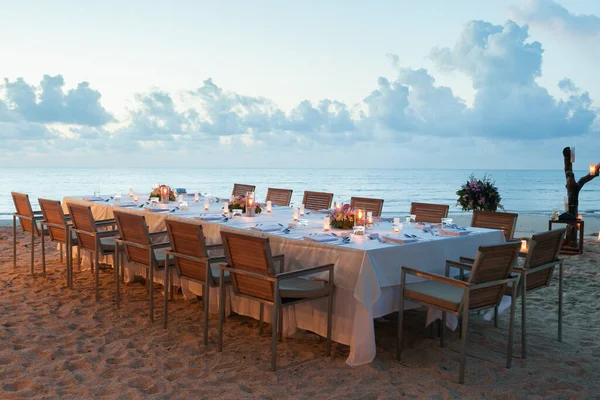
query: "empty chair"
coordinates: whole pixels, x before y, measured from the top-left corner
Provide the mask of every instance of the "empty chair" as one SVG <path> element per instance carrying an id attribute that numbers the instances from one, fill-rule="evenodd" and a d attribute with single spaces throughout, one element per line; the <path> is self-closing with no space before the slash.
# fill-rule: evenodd
<path id="1" fill-rule="evenodd" d="M 492 211 L 474 210 L 471 223 L 471 227 L 476 227 L 502 230 L 505 236 L 506 241 L 512 240 L 515 232 L 518 214 L 514 213 L 498 212 Z"/>
<path id="2" fill-rule="evenodd" d="M 333 197 L 333 193 L 319 192 L 309 191 L 305 191 L 304 194 L 302 204 L 304 204 L 306 209 L 311 210 L 325 210 L 330 208 L 332 204 Z"/>
<path id="3" fill-rule="evenodd" d="M 350 203 L 352 207 L 357 208 L 364 209 L 368 212 L 372 212 L 374 217 L 378 217 L 381 216 L 384 200 L 382 199 L 369 198 L 357 197 L 352 197 Z"/>
<path id="4" fill-rule="evenodd" d="M 117 247 L 115 261 L 116 293 L 116 299 L 117 307 L 120 307 L 120 291 L 118 275 L 119 268 L 123 268 L 119 255 L 122 245 L 128 262 L 140 264 L 145 267 L 147 271 L 147 283 L 149 295 L 149 317 L 150 321 L 154 322 L 154 299 L 153 295 L 154 277 L 155 271 L 161 269 L 165 269 L 166 261 L 166 251 L 170 246 L 169 242 L 159 241 L 164 238 L 167 232 L 160 232 L 150 233 L 148 229 L 144 215 L 114 210 L 114 214 L 120 234 L 120 238 L 116 240 Z M 168 284 L 168 275 L 165 271 L 165 287 L 164 308 L 165 312 L 167 307 L 168 293 L 166 287 Z M 165 320 L 164 323 L 166 326 L 166 314 L 164 311 L 163 316 Z"/>
<path id="5" fill-rule="evenodd" d="M 222 248 L 222 244 L 214 245 L 206 245 L 202 225 L 194 222 L 186 222 L 168 219 L 166 223 L 172 250 L 166 250 L 167 259 L 170 255 L 173 259 L 175 269 L 180 278 L 203 284 L 204 322 L 204 345 L 208 345 L 208 334 L 210 287 L 219 287 L 219 268 L 218 264 L 226 261 L 226 257 L 209 257 L 208 250 Z M 164 326 L 166 329 L 168 306 L 165 310 L 165 319 Z M 165 281 L 165 297 L 169 288 L 168 281 Z M 226 283 L 231 282 L 228 272 L 225 276 Z"/>
<path id="6" fill-rule="evenodd" d="M 57 242 L 60 246 L 60 253 L 61 263 L 63 255 L 62 252 L 64 247 L 66 251 L 67 286 L 70 286 L 72 269 L 70 265 L 72 258 L 71 250 L 73 245 L 77 245 L 77 237 L 72 237 L 69 227 L 69 217 L 64 214 L 60 201 L 50 200 L 39 198 L 38 202 L 43 213 L 44 219 L 41 223 L 43 229 L 41 237 L 42 241 L 42 255 L 43 275 L 46 276 L 45 245 L 44 236 L 47 230 L 51 242 Z M 80 258 L 78 255 L 78 265 Z"/>
<path id="7" fill-rule="evenodd" d="M 534 235 L 529 242 L 528 249 L 523 266 L 515 266 L 513 271 L 520 274 L 521 278 L 517 287 L 516 294 L 521 296 L 522 314 L 522 358 L 526 358 L 526 329 L 527 303 L 526 301 L 527 293 L 549 287 L 553 276 L 554 268 L 559 264 L 558 305 L 558 341 L 562 341 L 562 320 L 564 260 L 558 259 L 566 229 L 564 228 Z M 512 294 L 514 286 L 507 287 L 507 294 Z"/>
<path id="8" fill-rule="evenodd" d="M 289 206 L 290 204 L 293 191 L 289 189 L 268 188 L 266 199 L 266 201 L 271 201 L 273 205 L 284 206 Z"/>
<path id="9" fill-rule="evenodd" d="M 326 354 L 330 355 L 332 321 L 334 266 L 333 264 L 287 272 L 277 273 L 275 267 L 275 261 L 279 262 L 281 267 L 284 263 L 284 255 L 272 256 L 268 238 L 239 234 L 231 232 L 221 231 L 221 235 L 227 259 L 226 266 L 221 265 L 219 298 L 220 296 L 218 351 L 222 351 L 222 336 L 225 307 L 225 273 L 230 272 L 233 289 L 235 295 L 261 302 L 260 310 L 259 333 L 261 333 L 264 304 L 272 305 L 272 354 L 271 361 L 272 369 L 276 370 L 276 346 L 278 329 L 281 336 L 282 328 L 282 308 L 298 303 L 317 299 L 328 296 L 327 343 Z M 299 278 L 322 271 L 328 271 L 328 282 Z"/>
<path id="10" fill-rule="evenodd" d="M 235 183 L 232 191 L 232 195 L 237 196 L 245 196 L 247 192 L 253 192 L 255 191 L 255 187 L 254 185 L 250 185 L 242 184 Z"/>
<path id="11" fill-rule="evenodd" d="M 99 302 L 99 261 L 100 257 L 111 256 L 115 256 L 115 238 L 118 236 L 119 232 L 113 229 L 107 230 L 100 230 L 107 228 L 113 228 L 115 224 L 115 219 L 100 220 L 96 221 L 89 205 L 84 205 L 67 203 L 72 225 L 69 229 L 75 233 L 78 247 L 79 257 L 81 256 L 81 251 L 86 250 L 93 256 L 91 259 L 91 270 L 95 275 L 95 299 Z M 69 286 L 71 289 L 73 284 L 72 263 L 68 263 L 70 281 Z M 69 245 L 68 254 L 72 254 L 72 246 L 73 242 L 69 240 Z"/>
<path id="12" fill-rule="evenodd" d="M 28 195 L 14 192 L 11 192 L 16 211 L 13 215 L 13 268 L 16 269 L 17 257 L 17 242 L 16 235 L 17 227 L 16 220 L 18 219 L 24 233 L 25 232 L 30 233 L 30 250 L 31 252 L 30 271 L 33 276 L 34 272 L 34 263 L 35 237 L 41 237 L 41 226 L 37 226 L 43 219 L 41 211 L 37 212 L 33 212 Z"/>
<path id="13" fill-rule="evenodd" d="M 448 214 L 449 206 L 447 205 L 424 203 L 413 202 L 411 205 L 411 209 L 410 214 L 417 216 L 414 221 L 419 222 L 440 223 L 442 218 L 446 218 Z"/>
<path id="14" fill-rule="evenodd" d="M 446 260 L 445 276 L 435 274 L 403 267 L 401 275 L 400 309 L 398 322 L 397 341 L 397 357 L 399 361 L 402 350 L 403 326 L 403 308 L 405 299 L 421 303 L 423 305 L 442 311 L 442 322 L 440 332 L 440 346 L 444 346 L 444 329 L 446 312 L 450 313 L 462 318 L 459 383 L 464 383 L 465 355 L 469 311 L 478 309 L 497 308 L 509 284 L 516 285 L 519 278 L 511 273 L 519 252 L 520 242 L 513 242 L 506 244 L 480 247 L 473 265 L 468 265 Z M 507 362 L 505 367 L 510 368 L 512 359 L 513 331 L 515 303 L 515 295 L 513 292 L 510 314 L 510 324 L 508 336 Z M 468 282 L 449 278 L 450 267 L 455 268 L 464 268 L 471 271 Z M 427 280 L 421 282 L 406 284 L 407 273 Z"/>

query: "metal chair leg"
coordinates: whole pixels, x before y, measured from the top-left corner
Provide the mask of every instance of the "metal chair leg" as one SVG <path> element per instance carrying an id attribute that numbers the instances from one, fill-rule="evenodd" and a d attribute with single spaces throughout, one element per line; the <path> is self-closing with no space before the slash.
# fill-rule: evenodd
<path id="1" fill-rule="evenodd" d="M 95 265 L 95 272 L 94 270 L 95 276 L 95 296 L 96 302 L 98 302 L 100 297 L 99 290 L 99 253 L 98 249 L 99 245 L 99 240 L 96 245 L 96 249 L 94 257 Z"/>
<path id="2" fill-rule="evenodd" d="M 16 217 L 13 213 L 13 270 L 16 270 L 17 259 L 16 246 L 17 241 L 16 237 L 17 233 L 16 222 Z"/>
<path id="3" fill-rule="evenodd" d="M 494 327 L 497 328 L 498 328 L 498 306 L 494 307 Z"/>
<path id="4" fill-rule="evenodd" d="M 334 296 L 333 290 L 329 295 L 328 301 L 327 330 L 327 335 L 326 352 L 327 356 L 331 356 L 331 345 L 332 327 L 332 323 L 333 299 L 334 301 L 333 294 Z"/>
<path id="5" fill-rule="evenodd" d="M 206 346 L 208 345 L 209 323 L 209 316 L 210 294 L 210 287 L 208 282 L 205 282 L 203 290 L 204 315 L 203 340 L 204 345 Z"/>
<path id="6" fill-rule="evenodd" d="M 401 288 L 400 301 L 398 319 L 397 333 L 396 356 L 397 360 L 400 361 L 401 357 L 403 342 L 403 326 L 404 304 L 404 297 L 403 293 L 404 285 L 402 284 Z"/>
<path id="7" fill-rule="evenodd" d="M 150 321 L 154 323 L 154 302 L 153 293 L 154 265 L 154 258 L 152 252 L 152 250 L 150 250 L 150 260 L 149 277 L 148 281 L 149 285 L 148 287 L 149 295 L 149 313 Z"/>
<path id="8" fill-rule="evenodd" d="M 469 297 L 469 293 L 467 290 L 465 296 L 466 300 L 463 300 L 462 325 L 461 349 L 460 354 L 459 379 L 459 384 L 464 384 L 464 379 L 466 359 L 466 351 L 467 331 L 468 325 Z"/>
<path id="9" fill-rule="evenodd" d="M 35 221 L 35 220 L 32 220 L 31 239 L 31 266 L 30 264 L 31 274 L 33 277 L 34 273 L 34 258 L 35 240 L 35 235 L 34 237 L 35 229 L 33 224 L 37 223 Z"/>
<path id="10" fill-rule="evenodd" d="M 262 335 L 263 331 L 263 327 L 264 311 L 264 303 L 261 302 L 260 304 L 259 313 L 259 330 L 258 332 L 259 336 Z"/>
<path id="11" fill-rule="evenodd" d="M 277 328 L 278 334 L 278 340 L 281 341 L 283 340 L 283 307 L 279 307 L 279 311 Z"/>
<path id="12" fill-rule="evenodd" d="M 561 261 L 559 267 L 559 295 L 558 318 L 558 341 L 562 343 L 562 330 L 563 308 L 563 283 L 564 267 L 564 263 L 565 262 Z"/>
<path id="13" fill-rule="evenodd" d="M 510 311 L 509 330 L 508 342 L 507 355 L 507 363 L 506 367 L 511 369 L 512 359 L 512 353 L 514 333 L 514 320 L 516 296 L 516 292 L 517 292 L 516 288 L 517 282 L 513 283 L 513 290 L 511 294 L 511 307 Z"/>
<path id="14" fill-rule="evenodd" d="M 168 257 L 166 257 L 165 264 L 165 268 L 164 289 L 164 293 L 163 316 L 163 328 L 167 330 L 168 316 L 168 307 L 169 285 L 169 280 L 170 276 L 168 262 Z"/>
<path id="15" fill-rule="evenodd" d="M 120 266 L 119 259 L 119 244 L 117 243 L 116 242 L 115 247 L 113 259 L 114 268 L 115 284 L 115 300 L 117 309 L 120 309 L 120 287 L 119 270 Z"/>
<path id="16" fill-rule="evenodd" d="M 521 291 L 522 311 L 522 334 L 521 338 L 522 342 L 522 359 L 526 359 L 527 354 L 526 331 L 526 290 L 527 284 L 526 280 L 527 278 L 525 272 L 521 276 L 522 284 L 521 288 L 522 292 Z"/>
<path id="17" fill-rule="evenodd" d="M 444 331 L 446 323 L 446 313 L 442 311 L 442 317 L 440 325 L 439 333 L 440 337 L 440 346 L 442 349 L 445 345 L 444 340 Z"/>
<path id="18" fill-rule="evenodd" d="M 218 352 L 222 352 L 223 325 L 225 316 L 225 291 L 224 276 L 224 272 L 221 268 L 220 272 L 219 289 L 219 318 L 218 341 Z"/>
<path id="19" fill-rule="evenodd" d="M 45 242 L 44 227 L 42 223 L 40 233 L 41 240 L 42 260 L 42 275 L 45 279 L 46 277 L 46 270 L 45 251 Z"/>
<path id="20" fill-rule="evenodd" d="M 275 286 L 275 291 L 274 289 L 275 294 L 273 308 L 273 313 L 272 332 L 271 367 L 272 371 L 276 371 L 276 360 L 277 356 L 276 352 L 277 344 L 277 331 L 279 312 L 279 299 L 278 282 L 276 282 L 274 286 Z"/>

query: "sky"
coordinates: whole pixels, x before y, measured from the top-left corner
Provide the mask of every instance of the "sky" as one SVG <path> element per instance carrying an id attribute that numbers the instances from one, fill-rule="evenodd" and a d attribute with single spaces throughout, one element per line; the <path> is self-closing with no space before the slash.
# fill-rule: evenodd
<path id="1" fill-rule="evenodd" d="M 578 168 L 600 161 L 600 82 L 596 72 L 600 63 L 600 0 L 451 1 L 438 0 L 410 1 L 192 1 L 14 1 L 0 0 L 0 166 L 110 166 L 275 167 L 562 169 L 562 147 L 576 146 Z"/>

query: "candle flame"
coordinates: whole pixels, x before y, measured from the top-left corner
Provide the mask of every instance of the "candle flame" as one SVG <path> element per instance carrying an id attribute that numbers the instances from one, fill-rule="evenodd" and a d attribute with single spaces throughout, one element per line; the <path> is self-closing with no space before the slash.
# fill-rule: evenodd
<path id="1" fill-rule="evenodd" d="M 527 252 L 528 250 L 528 245 L 527 240 L 522 240 L 521 243 L 521 252 Z"/>

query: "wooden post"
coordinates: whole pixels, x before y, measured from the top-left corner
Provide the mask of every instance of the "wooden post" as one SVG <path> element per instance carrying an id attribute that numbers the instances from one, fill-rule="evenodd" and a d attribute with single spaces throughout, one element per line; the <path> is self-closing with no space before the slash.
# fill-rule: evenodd
<path id="1" fill-rule="evenodd" d="M 588 174 L 576 181 L 572 168 L 571 155 L 571 151 L 570 147 L 565 147 L 563 151 L 565 176 L 566 180 L 566 186 L 568 198 L 568 208 L 567 212 L 576 219 L 579 214 L 578 210 L 579 194 L 584 185 L 599 175 L 600 164 L 596 165 L 595 174 L 593 175 Z M 577 247 L 577 230 L 576 226 L 568 226 L 566 234 L 566 242 L 568 246 Z"/>

